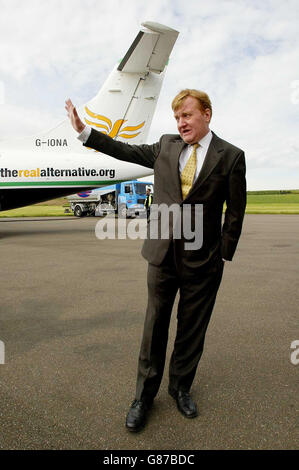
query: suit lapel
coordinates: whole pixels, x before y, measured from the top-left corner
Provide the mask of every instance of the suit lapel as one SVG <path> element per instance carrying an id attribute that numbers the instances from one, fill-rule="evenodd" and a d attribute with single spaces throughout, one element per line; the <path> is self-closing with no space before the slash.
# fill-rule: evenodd
<path id="1" fill-rule="evenodd" d="M 221 141 L 213 132 L 213 137 L 210 144 L 206 155 L 201 169 L 198 176 L 193 185 L 186 199 L 188 199 L 190 195 L 192 195 L 209 176 L 213 170 L 220 160 L 222 155 L 223 150 L 223 146 L 221 145 Z"/>

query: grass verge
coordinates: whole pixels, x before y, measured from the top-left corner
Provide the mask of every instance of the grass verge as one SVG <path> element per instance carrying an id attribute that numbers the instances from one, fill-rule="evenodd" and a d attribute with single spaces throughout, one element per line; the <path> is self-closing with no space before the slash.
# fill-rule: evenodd
<path id="1" fill-rule="evenodd" d="M 297 190 L 287 192 L 271 191 L 249 192 L 247 195 L 247 201 L 246 214 L 299 214 L 299 191 Z M 71 213 L 66 215 L 65 210 L 68 205 L 63 197 L 59 199 L 21 208 L 0 212 L 0 218 L 7 217 L 49 217 L 70 216 L 74 215 Z"/>

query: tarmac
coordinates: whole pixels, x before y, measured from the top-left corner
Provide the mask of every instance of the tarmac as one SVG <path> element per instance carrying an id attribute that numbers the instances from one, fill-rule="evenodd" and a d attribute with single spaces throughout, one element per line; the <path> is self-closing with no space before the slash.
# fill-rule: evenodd
<path id="1" fill-rule="evenodd" d="M 114 239 L 99 240 L 95 235 L 96 218 L 0 219 L 1 282 L 0 337 L 6 354 L 0 365 L 0 449 L 162 450 L 247 449 L 298 449 L 298 389 L 299 355 L 290 346 L 298 338 L 299 215 L 246 215 L 243 232 L 233 261 L 225 264 L 224 275 L 206 338 L 205 348 L 192 389 L 192 395 L 198 406 L 199 416 L 189 421 L 178 412 L 174 401 L 167 393 L 168 364 L 174 339 L 176 324 L 176 311 L 172 317 L 164 377 L 146 426 L 140 433 L 129 433 L 125 427 L 125 416 L 134 397 L 137 361 L 147 299 L 146 282 L 147 263 L 141 256 L 142 239 Z"/>

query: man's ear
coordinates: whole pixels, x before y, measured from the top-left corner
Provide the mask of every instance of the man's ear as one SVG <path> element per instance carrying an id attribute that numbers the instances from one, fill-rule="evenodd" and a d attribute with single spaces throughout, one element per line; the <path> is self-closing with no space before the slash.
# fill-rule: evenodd
<path id="1" fill-rule="evenodd" d="M 211 118 L 211 110 L 208 108 L 206 108 L 204 112 L 204 115 L 206 119 L 206 122 L 210 122 Z"/>

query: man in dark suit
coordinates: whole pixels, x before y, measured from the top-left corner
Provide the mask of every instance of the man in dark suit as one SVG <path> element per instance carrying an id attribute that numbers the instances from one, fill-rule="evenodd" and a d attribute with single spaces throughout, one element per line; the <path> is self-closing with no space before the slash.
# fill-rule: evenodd
<path id="1" fill-rule="evenodd" d="M 218 137 L 208 129 L 213 110 L 207 93 L 187 89 L 179 93 L 172 102 L 172 107 L 180 135 L 162 135 L 159 142 L 152 145 L 130 145 L 115 141 L 106 135 L 84 126 L 71 102 L 67 102 L 66 108 L 74 128 L 81 133 L 79 137 L 86 145 L 118 159 L 154 168 L 155 180 L 154 205 L 178 206 L 182 210 L 189 204 L 191 217 L 191 226 L 197 230 L 202 230 L 203 242 L 197 250 L 186 244 L 185 234 L 180 238 L 174 236 L 174 218 L 169 218 L 169 236 L 150 238 L 150 222 L 162 222 L 160 212 L 150 213 L 148 236 L 144 243 L 142 253 L 148 262 L 148 303 L 138 366 L 136 394 L 127 416 L 126 426 L 129 431 L 138 431 L 144 426 L 147 414 L 159 389 L 164 369 L 169 325 L 173 305 L 178 289 L 180 293 L 177 317 L 177 333 L 169 367 L 169 393 L 176 401 L 179 411 L 187 418 L 197 417 L 197 407 L 189 393 L 203 349 L 205 336 L 222 276 L 225 260 L 232 260 L 241 232 L 246 203 L 245 159 L 243 151 Z M 196 227 L 196 208 L 202 204 L 203 214 L 201 227 Z M 222 226 L 222 214 L 224 201 L 227 206 Z"/>

